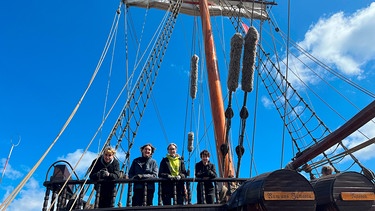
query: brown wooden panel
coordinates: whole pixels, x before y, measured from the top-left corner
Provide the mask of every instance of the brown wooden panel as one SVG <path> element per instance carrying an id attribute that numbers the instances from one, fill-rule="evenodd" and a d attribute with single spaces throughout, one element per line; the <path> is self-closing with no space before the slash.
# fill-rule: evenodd
<path id="1" fill-rule="evenodd" d="M 313 191 L 307 191 L 297 192 L 299 191 L 292 192 L 274 191 L 265 191 L 264 194 L 264 199 L 267 200 L 315 200 L 315 196 Z"/>
<path id="2" fill-rule="evenodd" d="M 373 192 L 342 192 L 341 195 L 342 200 L 347 201 L 370 201 L 375 200 L 375 193 Z"/>

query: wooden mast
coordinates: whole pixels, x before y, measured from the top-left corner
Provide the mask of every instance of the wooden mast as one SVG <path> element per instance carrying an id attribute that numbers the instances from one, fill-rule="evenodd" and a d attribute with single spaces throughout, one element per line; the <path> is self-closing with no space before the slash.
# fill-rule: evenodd
<path id="1" fill-rule="evenodd" d="M 220 79 L 217 64 L 217 60 L 211 26 L 210 17 L 207 0 L 199 0 L 199 4 L 204 40 L 206 61 L 208 77 L 210 97 L 212 115 L 214 124 L 215 136 L 216 149 L 218 158 L 219 170 L 220 176 L 226 178 L 235 174 L 230 149 L 230 146 L 228 154 L 224 157 L 220 149 L 223 143 L 225 145 L 225 123 L 224 106 L 222 97 L 222 93 Z"/>

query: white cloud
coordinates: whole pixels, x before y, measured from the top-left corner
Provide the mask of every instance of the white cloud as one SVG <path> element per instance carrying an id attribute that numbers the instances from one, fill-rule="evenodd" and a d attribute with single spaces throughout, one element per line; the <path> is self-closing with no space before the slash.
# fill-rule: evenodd
<path id="1" fill-rule="evenodd" d="M 261 101 L 264 107 L 268 109 L 272 109 L 273 108 L 273 104 L 271 100 L 267 97 L 263 96 L 261 99 Z"/>
<path id="2" fill-rule="evenodd" d="M 375 58 L 375 46 L 370 44 L 375 36 L 375 28 L 373 27 L 375 24 L 375 3 L 373 3 L 368 7 L 358 11 L 351 15 L 347 16 L 342 12 L 337 13 L 327 18 L 321 18 L 316 24 L 311 26 L 310 30 L 306 33 L 305 38 L 299 45 L 310 52 L 313 55 L 324 63 L 335 66 L 338 70 L 347 75 L 362 78 L 364 77 L 362 67 Z"/>
<path id="3" fill-rule="evenodd" d="M 357 131 L 347 138 L 345 141 L 346 146 L 350 149 L 370 139 L 375 137 L 374 124 L 375 123 L 371 121 L 368 123 L 360 128 L 361 133 Z M 358 159 L 363 161 L 368 160 L 375 158 L 375 154 L 373 153 L 375 150 L 375 145 L 373 144 L 356 152 L 354 154 Z"/>
<path id="4" fill-rule="evenodd" d="M 41 187 L 41 185 L 38 181 L 33 178 L 31 178 L 17 195 L 17 196 L 12 202 L 7 209 L 9 211 L 17 211 L 22 210 L 33 211 L 40 210 L 43 206 L 45 191 L 45 187 Z M 91 164 L 92 160 L 96 158 L 97 154 L 92 152 L 87 152 L 81 160 L 77 166 L 75 171 L 79 176 L 81 180 L 88 168 Z M 62 160 L 66 161 L 74 167 L 82 155 L 84 150 L 78 148 L 76 151 L 60 157 L 56 160 Z M 2 201 L 4 201 L 14 189 L 14 186 L 2 186 L 6 193 L 4 195 Z M 18 179 L 21 175 L 21 173 L 13 169 L 8 164 L 7 171 L 13 172 L 12 175 L 18 175 L 19 173 Z M 2 159 L 3 166 L 6 160 Z M 68 166 L 68 168 L 71 173 L 71 170 Z"/>
<path id="5" fill-rule="evenodd" d="M 7 210 L 10 211 L 28 210 L 29 211 L 39 210 L 43 207 L 43 203 L 45 192 L 45 187 L 41 187 L 37 180 L 31 178 L 22 189 L 17 196 L 12 202 L 9 206 Z M 87 152 L 78 164 L 76 169 L 76 173 L 82 178 L 86 172 L 88 168 L 91 164 L 92 160 L 96 158 L 97 154 L 92 152 Z M 82 155 L 84 150 L 78 148 L 76 151 L 60 157 L 56 160 L 62 160 L 66 161 L 74 167 Z M 2 200 L 3 202 L 15 188 L 16 187 L 10 186 L 3 186 L 2 189 L 7 190 Z M 6 171 L 6 172 L 10 178 L 9 174 L 14 175 L 22 176 L 20 172 L 12 169 L 10 165 L 8 165 Z M 5 159 L 0 160 L 4 166 Z M 72 170 L 68 167 L 69 171 Z"/>
<path id="6" fill-rule="evenodd" d="M 2 158 L 1 160 L 2 168 L 0 168 L 1 175 L 3 172 L 5 167 L 4 178 L 1 179 L 7 178 L 13 180 L 15 180 L 20 178 L 24 175 L 21 172 L 16 170 L 12 168 L 12 166 L 9 161 L 6 167 L 5 164 L 7 159 L 6 158 Z"/>
<path id="7" fill-rule="evenodd" d="M 311 25 L 309 30 L 305 34 L 304 40 L 296 44 L 309 54 L 313 56 L 314 60 L 317 59 L 324 64 L 338 72 L 346 77 L 355 77 L 360 80 L 366 78 L 372 71 L 364 71 L 373 68 L 375 57 L 375 45 L 371 45 L 375 36 L 375 2 L 368 7 L 360 10 L 352 14 L 347 14 L 340 12 L 328 17 L 323 17 L 315 24 Z M 292 84 L 294 88 L 304 87 L 301 81 L 307 84 L 316 84 L 323 79 L 330 79 L 328 73 L 307 55 L 292 47 L 289 55 L 288 66 L 291 72 L 288 77 L 288 81 Z M 282 64 L 280 62 L 281 70 L 285 70 L 286 54 Z"/>
<path id="8" fill-rule="evenodd" d="M 360 130 L 355 132 L 346 138 L 342 141 L 343 145 L 349 150 L 353 148 L 366 141 L 375 137 L 374 124 L 375 123 L 370 121 L 370 122 L 361 127 Z M 375 149 L 375 144 L 372 144 L 368 146 L 357 151 L 351 154 L 353 154 L 363 165 L 363 162 L 368 161 L 375 158 L 375 154 L 373 153 Z M 339 159 L 334 162 L 335 164 L 338 160 L 339 162 L 339 170 L 344 170 L 349 167 L 353 164 L 353 160 L 350 156 L 346 155 L 344 159 Z M 329 149 L 325 152 L 330 156 L 328 157 L 333 156 L 343 152 L 343 150 L 340 146 L 338 149 L 336 144 Z M 373 121 L 375 120 L 374 118 Z"/>
<path id="9" fill-rule="evenodd" d="M 90 151 L 86 152 L 82 159 L 81 158 L 82 154 L 83 156 L 83 150 L 81 149 L 77 149 L 77 150 L 71 153 L 69 153 L 65 156 L 58 157 L 58 160 L 64 160 L 68 162 L 74 169 L 77 164 L 76 170 L 75 168 L 75 170 L 76 174 L 82 179 L 81 177 L 83 177 L 89 167 L 94 159 L 97 157 L 97 153 L 91 152 Z M 79 161 L 78 165 L 77 165 L 78 160 Z"/>
<path id="10" fill-rule="evenodd" d="M 10 211 L 17 211 L 21 210 L 34 211 L 40 211 L 43 206 L 43 202 L 45 193 L 45 189 L 40 187 L 38 181 L 37 181 L 33 178 L 31 178 L 26 184 L 24 188 L 21 190 L 16 199 L 12 201 L 7 210 Z"/>

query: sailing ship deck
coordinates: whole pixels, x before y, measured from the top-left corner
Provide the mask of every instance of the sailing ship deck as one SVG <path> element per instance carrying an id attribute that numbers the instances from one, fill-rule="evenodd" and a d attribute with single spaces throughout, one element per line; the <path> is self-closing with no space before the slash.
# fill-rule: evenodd
<path id="1" fill-rule="evenodd" d="M 131 207 L 132 189 L 132 185 L 135 179 L 119 179 L 115 181 L 118 185 L 113 200 L 114 207 L 110 208 L 98 208 L 98 200 L 100 195 L 94 191 L 93 185 L 100 185 L 100 181 L 97 182 L 88 180 L 70 180 L 62 175 L 59 177 L 53 176 L 50 181 L 46 181 L 43 185 L 47 187 L 43 210 L 47 210 L 47 208 L 55 207 L 59 210 L 170 210 L 215 210 L 219 211 L 224 210 L 264 210 L 273 211 L 280 210 L 281 206 L 284 210 L 297 211 L 302 210 L 306 211 L 325 210 L 367 210 L 374 210 L 375 188 L 373 183 L 364 175 L 354 172 L 334 174 L 328 177 L 310 181 L 296 171 L 284 169 L 280 169 L 272 172 L 262 174 L 253 178 L 217 178 L 212 180 L 215 184 L 215 204 L 196 204 L 192 199 L 198 196 L 193 195 L 194 188 L 201 179 L 187 178 L 179 180 L 185 182 L 187 189 L 187 196 L 189 196 L 184 205 L 162 205 L 161 196 L 162 191 L 160 187 L 159 183 L 166 180 L 158 178 L 148 179 L 143 180 L 146 188 L 148 182 L 155 182 L 158 188 L 155 191 L 154 201 L 159 201 L 152 206 Z M 229 190 L 234 190 L 228 192 L 228 198 L 225 199 L 219 194 L 222 184 L 226 184 Z M 330 181 L 339 185 L 329 185 L 317 186 L 322 181 Z M 232 184 L 241 184 L 236 190 L 232 189 Z M 344 194 L 353 196 L 356 198 L 345 199 Z M 58 165 L 57 172 L 61 173 L 66 171 L 58 171 L 62 168 Z M 343 177 L 346 182 L 342 183 Z M 93 198 L 87 195 L 95 196 Z M 321 200 L 322 196 L 325 200 Z M 52 196 L 50 201 L 51 191 Z"/>

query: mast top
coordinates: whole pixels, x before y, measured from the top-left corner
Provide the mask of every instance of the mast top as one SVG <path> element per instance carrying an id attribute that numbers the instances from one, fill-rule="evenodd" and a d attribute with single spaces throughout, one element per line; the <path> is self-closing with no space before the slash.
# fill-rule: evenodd
<path id="1" fill-rule="evenodd" d="M 261 1 L 253 1 L 247 0 L 243 1 L 235 0 L 226 1 L 214 0 L 208 0 L 208 7 L 210 16 L 233 16 L 257 19 L 262 20 L 268 19 L 268 14 L 266 10 L 268 5 L 276 3 L 271 2 Z M 155 8 L 164 10 L 168 10 L 171 4 L 169 0 L 126 0 L 125 3 L 129 6 L 134 6 L 146 8 Z M 180 12 L 181 13 L 193 16 L 200 16 L 199 4 L 199 0 L 182 0 Z M 171 1 L 177 1 L 173 0 Z"/>

